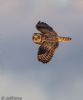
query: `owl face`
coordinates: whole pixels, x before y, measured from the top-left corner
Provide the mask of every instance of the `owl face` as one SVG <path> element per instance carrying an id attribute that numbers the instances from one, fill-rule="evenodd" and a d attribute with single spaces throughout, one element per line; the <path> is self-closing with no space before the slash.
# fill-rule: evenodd
<path id="1" fill-rule="evenodd" d="M 34 33 L 32 39 L 34 43 L 39 44 L 42 40 L 42 38 L 41 33 Z"/>

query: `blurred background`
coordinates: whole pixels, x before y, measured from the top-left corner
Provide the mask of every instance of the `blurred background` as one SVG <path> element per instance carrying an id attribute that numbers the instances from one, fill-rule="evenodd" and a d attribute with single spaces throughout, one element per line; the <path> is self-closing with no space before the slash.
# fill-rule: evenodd
<path id="1" fill-rule="evenodd" d="M 21 96 L 23 100 L 83 100 L 83 0 L 0 0 L 0 97 L 5 96 Z M 55 54 L 51 62 L 47 64 L 43 64 L 40 62 L 38 62 L 36 57 L 37 55 L 38 48 L 39 46 L 33 43 L 32 38 L 32 36 L 34 32 L 38 32 L 35 27 L 36 24 L 39 20 L 47 23 L 51 26 L 52 26 L 55 31 L 61 36 L 69 36 L 73 38 L 72 42 L 64 43 L 60 43 L 60 45 Z"/>

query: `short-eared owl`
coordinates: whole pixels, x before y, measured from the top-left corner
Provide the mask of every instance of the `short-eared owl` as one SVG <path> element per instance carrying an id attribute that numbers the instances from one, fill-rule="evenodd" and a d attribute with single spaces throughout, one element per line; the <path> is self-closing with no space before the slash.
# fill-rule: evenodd
<path id="1" fill-rule="evenodd" d="M 54 54 L 54 52 L 56 49 L 57 47 L 58 49 L 59 43 L 60 42 L 66 42 L 71 40 L 71 38 L 69 37 L 62 37 L 58 36 L 58 34 L 54 31 L 52 27 L 51 27 L 47 24 L 43 22 L 41 22 L 39 21 L 36 25 L 37 30 L 41 32 L 42 33 L 34 33 L 32 37 L 33 42 L 40 45 L 37 56 L 38 60 L 42 62 L 43 63 L 48 63 L 50 61 Z"/>

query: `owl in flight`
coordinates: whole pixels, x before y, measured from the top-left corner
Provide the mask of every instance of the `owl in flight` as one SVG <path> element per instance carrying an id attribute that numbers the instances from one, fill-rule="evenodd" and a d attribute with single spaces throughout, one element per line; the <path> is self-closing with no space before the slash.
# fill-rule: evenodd
<path id="1" fill-rule="evenodd" d="M 54 31 L 52 27 L 51 27 L 47 24 L 43 22 L 41 22 L 39 21 L 36 25 L 37 30 L 41 32 L 39 33 L 34 33 L 32 37 L 33 42 L 40 45 L 40 46 L 38 50 L 37 58 L 40 62 L 44 63 L 48 63 L 52 58 L 54 54 L 54 53 L 58 47 L 59 46 L 59 42 L 67 42 L 71 40 L 71 38 L 69 37 L 64 37 L 58 36 L 58 34 Z"/>

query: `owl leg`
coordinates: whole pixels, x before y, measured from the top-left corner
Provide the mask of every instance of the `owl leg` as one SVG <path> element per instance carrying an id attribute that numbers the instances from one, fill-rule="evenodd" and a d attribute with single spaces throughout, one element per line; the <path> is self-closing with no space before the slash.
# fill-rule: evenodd
<path id="1" fill-rule="evenodd" d="M 58 41 L 61 42 L 67 42 L 72 40 L 72 38 L 68 37 L 59 37 L 61 36 L 57 37 Z"/>

